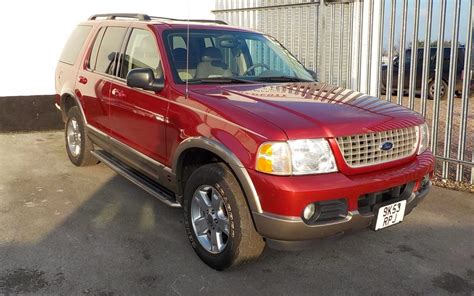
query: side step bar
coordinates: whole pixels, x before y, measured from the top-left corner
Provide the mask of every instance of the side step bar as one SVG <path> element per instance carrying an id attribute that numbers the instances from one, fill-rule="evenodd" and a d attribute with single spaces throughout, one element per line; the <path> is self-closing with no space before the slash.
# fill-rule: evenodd
<path id="1" fill-rule="evenodd" d="M 133 183 L 137 185 L 155 197 L 162 202 L 171 207 L 177 208 L 182 206 L 177 202 L 176 203 L 175 197 L 163 190 L 162 187 L 143 175 L 123 163 L 115 157 L 108 153 L 102 150 L 96 150 L 91 152 L 97 159 L 104 163 L 116 172 L 124 177 Z"/>

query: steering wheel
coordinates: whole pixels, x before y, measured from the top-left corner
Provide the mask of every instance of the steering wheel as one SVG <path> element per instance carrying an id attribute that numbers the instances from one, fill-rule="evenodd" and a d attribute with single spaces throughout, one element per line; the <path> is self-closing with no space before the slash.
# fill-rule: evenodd
<path id="1" fill-rule="evenodd" d="M 267 68 L 265 69 L 270 70 L 270 66 L 266 65 L 268 64 L 261 63 L 257 63 L 253 65 L 248 68 L 242 75 L 243 76 L 247 76 L 252 71 L 256 68 L 260 67 Z"/>

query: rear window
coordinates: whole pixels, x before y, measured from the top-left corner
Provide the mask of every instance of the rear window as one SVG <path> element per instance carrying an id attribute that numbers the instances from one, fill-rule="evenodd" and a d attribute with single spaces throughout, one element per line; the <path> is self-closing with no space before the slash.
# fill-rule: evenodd
<path id="1" fill-rule="evenodd" d="M 81 25 L 76 28 L 70 36 L 66 44 L 60 57 L 60 61 L 69 64 L 73 65 L 75 62 L 92 28 L 91 26 L 83 26 Z"/>

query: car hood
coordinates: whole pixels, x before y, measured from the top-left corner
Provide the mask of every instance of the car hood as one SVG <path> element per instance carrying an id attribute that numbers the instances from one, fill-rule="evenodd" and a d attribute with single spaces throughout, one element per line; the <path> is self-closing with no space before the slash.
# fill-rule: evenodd
<path id="1" fill-rule="evenodd" d="M 286 83 L 288 84 L 253 85 L 234 85 L 215 87 L 205 87 L 193 90 L 201 95 L 212 96 L 234 106 L 252 113 L 277 126 L 285 132 L 289 139 L 328 137 L 333 137 L 382 131 L 418 125 L 424 122 L 423 117 L 417 113 L 399 105 L 354 91 L 323 83 Z"/>

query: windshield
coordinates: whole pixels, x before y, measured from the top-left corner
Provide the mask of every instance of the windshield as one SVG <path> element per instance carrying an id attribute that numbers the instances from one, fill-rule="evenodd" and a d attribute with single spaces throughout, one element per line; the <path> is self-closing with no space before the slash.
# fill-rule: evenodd
<path id="1" fill-rule="evenodd" d="M 245 83 L 251 81 L 279 82 L 284 81 L 314 81 L 311 75 L 297 59 L 274 39 L 258 33 L 220 30 L 196 30 L 190 29 L 188 39 L 187 30 L 165 30 L 164 39 L 170 63 L 177 83 L 183 83 L 187 82 L 196 84 L 216 82 Z"/>

